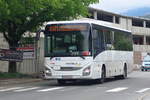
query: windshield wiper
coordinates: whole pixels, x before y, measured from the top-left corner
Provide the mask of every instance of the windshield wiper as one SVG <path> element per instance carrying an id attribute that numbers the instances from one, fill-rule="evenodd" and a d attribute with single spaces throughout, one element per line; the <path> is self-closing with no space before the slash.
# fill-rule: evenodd
<path id="1" fill-rule="evenodd" d="M 53 55 L 51 58 L 50 56 L 50 60 L 51 60 L 55 57 Z"/>
<path id="2" fill-rule="evenodd" d="M 85 59 L 85 57 L 80 55 L 81 58 L 84 59 Z"/>

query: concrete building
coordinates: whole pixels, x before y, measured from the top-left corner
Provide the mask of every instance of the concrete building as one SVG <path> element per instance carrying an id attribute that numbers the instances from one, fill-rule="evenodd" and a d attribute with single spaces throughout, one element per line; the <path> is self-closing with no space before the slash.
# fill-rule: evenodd
<path id="1" fill-rule="evenodd" d="M 135 68 L 138 67 L 140 67 L 141 62 L 143 58 L 147 53 L 148 52 L 150 52 L 150 19 L 135 17 L 131 17 L 118 14 L 110 12 L 109 12 L 102 10 L 93 8 L 89 8 L 89 13 L 92 14 L 88 17 L 90 18 L 103 21 L 111 23 L 111 25 L 117 27 L 121 28 L 126 29 L 132 32 L 133 36 L 133 42 L 134 58 L 134 62 Z"/>

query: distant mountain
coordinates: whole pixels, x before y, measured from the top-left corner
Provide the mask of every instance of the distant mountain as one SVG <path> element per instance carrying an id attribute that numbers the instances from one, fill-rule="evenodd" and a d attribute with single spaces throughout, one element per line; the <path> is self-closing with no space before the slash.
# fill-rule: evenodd
<path id="1" fill-rule="evenodd" d="M 138 8 L 130 10 L 128 10 L 128 11 L 123 13 L 123 15 L 132 16 L 146 16 L 147 18 L 147 14 L 149 17 L 150 13 L 150 7 L 141 7 L 143 8 Z"/>
<path id="2" fill-rule="evenodd" d="M 140 17 L 146 18 L 149 18 L 150 20 L 150 14 L 146 15 Z"/>

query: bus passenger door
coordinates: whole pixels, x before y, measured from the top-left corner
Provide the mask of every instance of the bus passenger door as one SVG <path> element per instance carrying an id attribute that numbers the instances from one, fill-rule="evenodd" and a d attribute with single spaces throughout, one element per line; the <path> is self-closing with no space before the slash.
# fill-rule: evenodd
<path id="1" fill-rule="evenodd" d="M 93 32 L 93 46 L 94 58 L 100 54 L 101 52 L 105 50 L 104 43 L 104 38 L 103 34 L 100 30 L 94 29 Z"/>
<path id="2" fill-rule="evenodd" d="M 103 54 L 101 54 L 103 50 L 104 52 L 105 49 L 104 44 L 104 40 L 103 33 L 100 32 L 102 31 L 95 29 L 93 31 L 93 39 L 92 37 L 93 44 L 93 48 L 94 62 L 94 68 L 95 66 L 94 71 L 96 75 L 100 75 L 100 73 L 102 66 L 103 60 L 102 62 L 103 58 Z M 96 77 L 101 77 L 99 76 L 98 76 Z"/>

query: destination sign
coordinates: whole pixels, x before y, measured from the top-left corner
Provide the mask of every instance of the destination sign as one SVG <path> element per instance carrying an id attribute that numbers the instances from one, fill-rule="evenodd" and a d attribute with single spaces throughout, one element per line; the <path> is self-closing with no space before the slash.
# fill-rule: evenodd
<path id="1" fill-rule="evenodd" d="M 87 29 L 87 25 L 53 25 L 48 27 L 49 31 L 86 31 Z"/>

